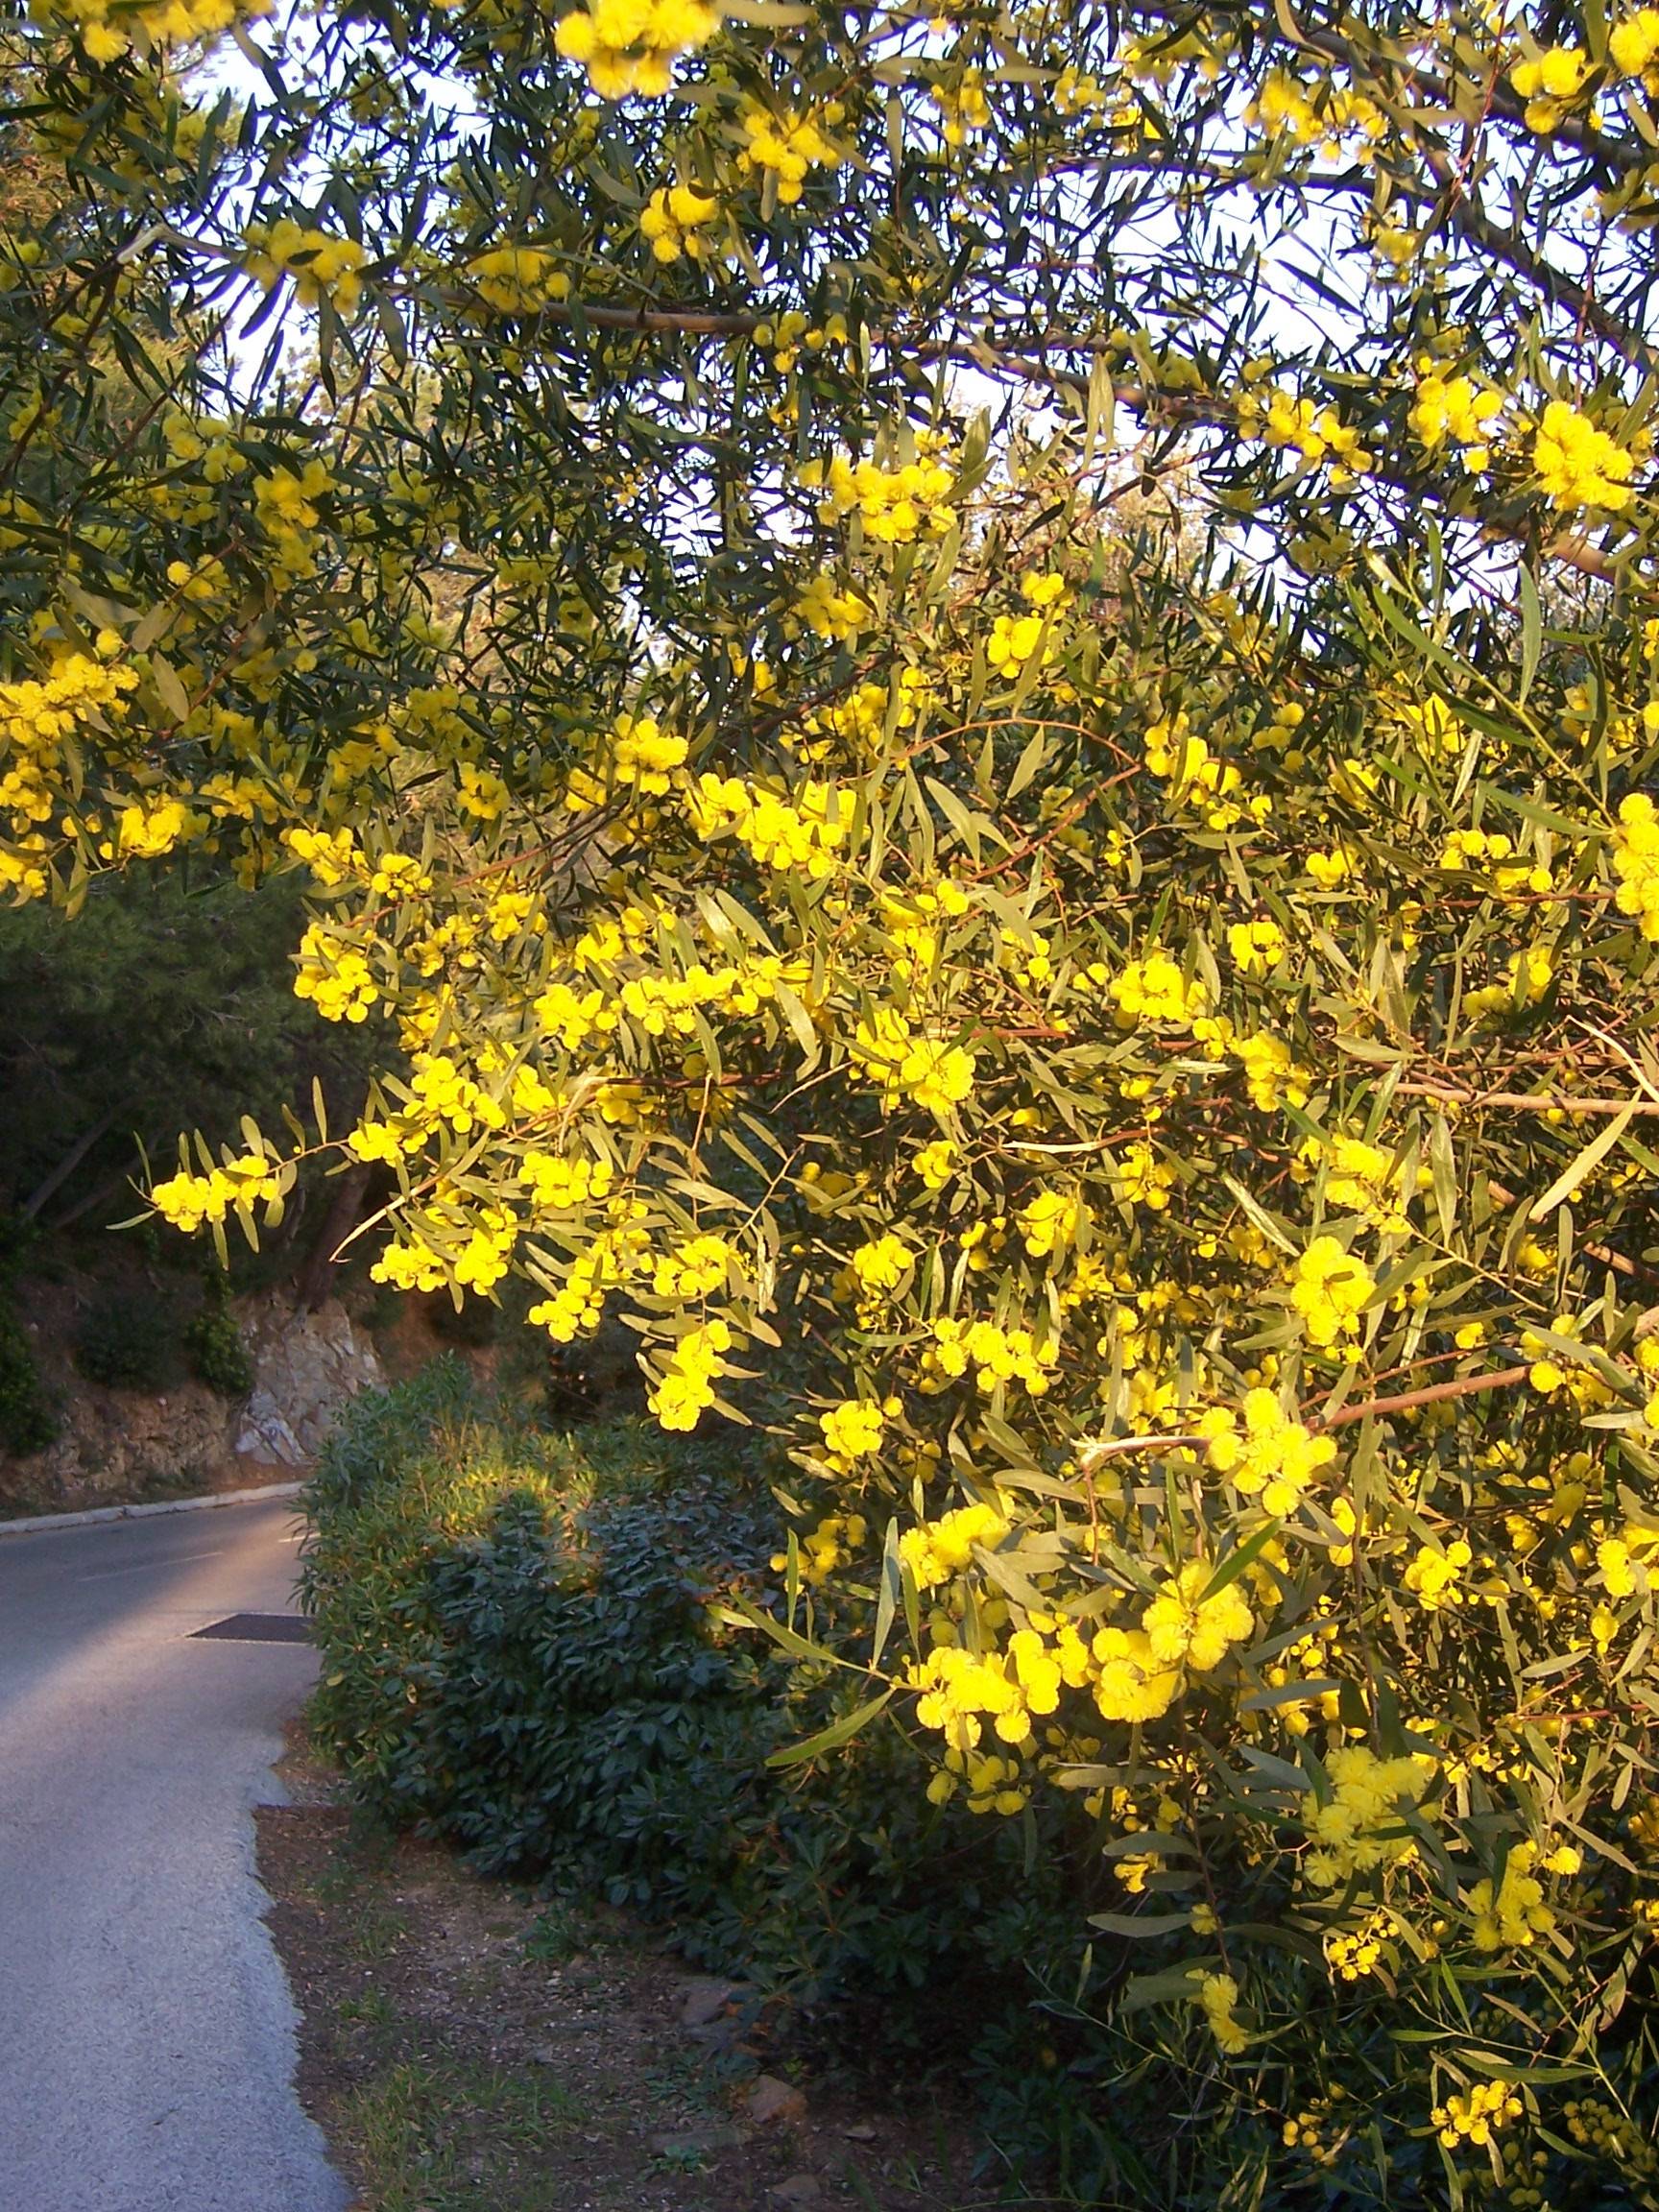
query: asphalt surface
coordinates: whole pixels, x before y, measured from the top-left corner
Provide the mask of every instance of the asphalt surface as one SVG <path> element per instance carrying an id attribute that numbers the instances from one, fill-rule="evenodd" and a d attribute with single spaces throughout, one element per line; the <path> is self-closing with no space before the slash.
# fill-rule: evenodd
<path id="1" fill-rule="evenodd" d="M 190 1640 L 190 1631 L 233 1612 L 290 1613 L 299 1532 L 289 1500 L 0 1539 L 0 2212 L 341 2212 L 349 2197 L 292 2091 L 295 2012 L 260 1914 L 268 1902 L 254 1876 L 252 1807 L 281 1797 L 269 1767 L 281 1751 L 280 1722 L 301 1706 L 317 1662 L 306 1646 Z"/>

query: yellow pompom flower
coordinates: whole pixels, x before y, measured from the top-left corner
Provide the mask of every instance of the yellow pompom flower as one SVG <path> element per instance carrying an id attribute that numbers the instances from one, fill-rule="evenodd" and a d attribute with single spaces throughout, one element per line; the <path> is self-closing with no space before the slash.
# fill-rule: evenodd
<path id="1" fill-rule="evenodd" d="M 1618 512 L 1628 505 L 1632 495 L 1629 486 L 1635 457 L 1567 402 L 1557 399 L 1547 404 L 1535 436 L 1532 459 L 1536 479 L 1557 509 L 1567 511 L 1588 506 Z"/>
<path id="2" fill-rule="evenodd" d="M 1214 1573 L 1211 1563 L 1196 1560 L 1183 1567 L 1144 1610 L 1141 1623 L 1151 1658 L 1159 1668 L 1187 1668 L 1201 1674 L 1218 1667 L 1231 1646 L 1248 1640 L 1254 1631 L 1254 1618 L 1237 1580 L 1208 1599 L 1202 1595 Z"/>
<path id="3" fill-rule="evenodd" d="M 1303 1316 L 1310 1342 L 1321 1348 L 1330 1348 L 1343 1338 L 1358 1335 L 1360 1315 L 1375 1292 L 1375 1282 L 1362 1262 L 1346 1251 L 1334 1237 L 1322 1236 L 1314 1239 L 1297 1261 L 1290 1287 L 1291 1304 Z"/>
<path id="4" fill-rule="evenodd" d="M 1243 1433 L 1237 1432 L 1230 1409 L 1217 1408 L 1200 1418 L 1199 1431 L 1209 1437 L 1208 1454 L 1211 1465 L 1231 1478 L 1236 1488 L 1247 1495 L 1260 1494 L 1264 1510 L 1276 1515 L 1293 1511 L 1315 1474 L 1336 1458 L 1336 1446 L 1329 1437 L 1313 1437 L 1304 1425 L 1288 1417 L 1271 1391 L 1260 1386 L 1249 1390 L 1242 1403 Z"/>
<path id="5" fill-rule="evenodd" d="M 702 0 L 594 0 L 590 8 L 578 8 L 562 17 L 554 36 L 558 54 L 585 65 L 592 90 L 604 99 L 619 100 L 634 92 L 650 97 L 668 93 L 674 79 L 674 63 L 683 56 L 707 44 L 720 27 L 721 11 Z"/>

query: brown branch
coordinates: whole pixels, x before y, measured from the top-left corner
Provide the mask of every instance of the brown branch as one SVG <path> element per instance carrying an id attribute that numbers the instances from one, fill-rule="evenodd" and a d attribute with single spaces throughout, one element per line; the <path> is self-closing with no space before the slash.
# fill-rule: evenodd
<path id="1" fill-rule="evenodd" d="M 1428 1097 L 1473 1108 L 1495 1107 L 1527 1111 L 1544 1111 L 1594 1115 L 1659 1115 L 1659 1102 L 1578 1098 L 1571 1094 L 1521 1094 L 1503 1092 L 1477 1093 L 1455 1086 L 1427 1083 L 1402 1083 L 1396 1086 L 1396 1095 Z"/>
<path id="2" fill-rule="evenodd" d="M 1306 1424 L 1316 1431 L 1345 1426 L 1371 1416 L 1409 1410 L 1434 1403 L 1515 1386 L 1527 1379 L 1529 1367 L 1520 1366 L 1468 1377 L 1396 1395 L 1371 1399 L 1356 1406 L 1342 1407 L 1327 1418 L 1312 1413 Z M 1085 1472 L 1105 1459 L 1136 1454 L 1203 1448 L 1211 1439 L 1192 1433 L 1125 1437 L 1086 1443 L 1078 1449 L 1077 1457 Z"/>
<path id="3" fill-rule="evenodd" d="M 1308 1425 L 1316 1430 L 1327 1430 L 1348 1425 L 1372 1415 L 1405 1411 L 1434 1403 L 1479 1393 L 1512 1387 L 1526 1381 L 1530 1370 L 1527 1365 L 1451 1381 L 1398 1395 L 1373 1399 L 1353 1407 L 1343 1407 L 1327 1418 L 1314 1417 Z"/>

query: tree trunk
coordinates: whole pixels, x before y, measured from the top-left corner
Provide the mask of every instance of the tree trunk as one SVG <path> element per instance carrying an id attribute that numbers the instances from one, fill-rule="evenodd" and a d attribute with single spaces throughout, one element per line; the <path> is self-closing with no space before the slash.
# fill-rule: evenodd
<path id="1" fill-rule="evenodd" d="M 355 1163 L 340 1176 L 320 1233 L 297 1277 L 297 1305 L 301 1311 L 317 1310 L 330 1292 L 337 1262 L 335 1257 L 356 1225 L 372 1172 L 368 1164 Z"/>

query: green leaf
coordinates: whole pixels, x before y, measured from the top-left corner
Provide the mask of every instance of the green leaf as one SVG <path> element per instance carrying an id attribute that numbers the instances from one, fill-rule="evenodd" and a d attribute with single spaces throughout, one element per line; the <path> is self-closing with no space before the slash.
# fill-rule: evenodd
<path id="1" fill-rule="evenodd" d="M 902 1573 L 899 1547 L 899 1524 L 896 1516 L 889 1519 L 884 1541 L 880 1571 L 879 1591 L 870 1664 L 873 1670 L 878 1666 L 893 1621 L 902 1586 Z"/>
<path id="2" fill-rule="evenodd" d="M 1116 2008 L 1121 2014 L 1128 2014 L 1156 2005 L 1186 2001 L 1197 2002 L 1200 1996 L 1202 1978 L 1221 1971 L 1221 1960 L 1211 1955 L 1154 1975 L 1131 1978 Z"/>
<path id="3" fill-rule="evenodd" d="M 1190 1912 L 1166 1914 L 1139 1914 L 1106 1911 L 1087 1916 L 1090 1926 L 1139 1940 L 1152 1939 L 1180 1932 L 1191 1933 L 1191 1916 Z"/>
<path id="4" fill-rule="evenodd" d="M 1523 642 L 1522 664 L 1517 695 L 1517 702 L 1524 705 L 1529 693 L 1538 666 L 1542 638 L 1542 618 L 1540 599 L 1536 580 L 1530 567 L 1524 563 L 1520 569 L 1519 579 L 1523 616 Z"/>
<path id="5" fill-rule="evenodd" d="M 1217 1565 L 1200 1596 L 1199 1604 L 1204 1603 L 1229 1586 L 1242 1575 L 1275 1537 L 1284 1524 L 1276 1517 L 1266 1523 Z"/>
<path id="6" fill-rule="evenodd" d="M 769 1768 L 781 1769 L 804 1764 L 824 1752 L 840 1747 L 852 1740 L 884 1710 L 897 1691 L 890 1687 L 878 1695 L 854 1709 L 810 1738 L 770 1755 L 765 1763 Z"/>
<path id="7" fill-rule="evenodd" d="M 1197 1846 L 1190 1838 L 1158 1830 L 1113 1836 L 1101 1847 L 1101 1855 L 1109 1860 L 1129 1856 L 1199 1856 Z"/>

